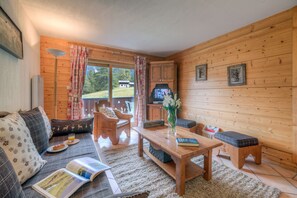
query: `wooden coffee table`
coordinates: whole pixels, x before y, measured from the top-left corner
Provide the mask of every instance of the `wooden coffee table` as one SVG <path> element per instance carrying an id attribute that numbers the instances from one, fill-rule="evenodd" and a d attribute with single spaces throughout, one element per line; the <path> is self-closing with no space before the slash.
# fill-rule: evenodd
<path id="1" fill-rule="evenodd" d="M 212 148 L 218 147 L 222 145 L 219 141 L 213 140 L 207 138 L 187 131 L 179 128 L 176 136 L 168 134 L 168 127 L 156 127 L 148 129 L 145 129 L 141 127 L 133 127 L 134 130 L 138 132 L 139 137 L 138 148 L 138 153 L 140 157 L 143 157 L 143 151 L 159 166 L 176 181 L 176 192 L 180 195 L 184 195 L 185 191 L 185 182 L 203 174 L 204 179 L 208 181 L 212 178 Z M 155 157 L 145 148 L 143 148 L 143 139 L 147 140 L 151 143 L 164 151 L 170 155 L 174 162 L 164 163 L 162 162 Z M 186 147 L 178 146 L 176 142 L 176 137 L 187 138 L 196 138 L 201 146 L 198 147 Z M 203 169 L 191 161 L 192 158 L 203 154 L 204 158 L 204 169 Z"/>

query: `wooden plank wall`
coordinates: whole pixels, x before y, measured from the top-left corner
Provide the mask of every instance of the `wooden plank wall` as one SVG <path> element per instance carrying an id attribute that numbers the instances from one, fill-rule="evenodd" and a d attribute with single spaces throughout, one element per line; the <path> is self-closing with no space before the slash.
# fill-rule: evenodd
<path id="1" fill-rule="evenodd" d="M 147 61 L 159 61 L 165 59 L 157 57 L 146 55 L 124 50 L 95 45 L 84 43 L 77 42 L 43 36 L 40 36 L 40 72 L 44 79 L 44 108 L 46 112 L 50 119 L 54 117 L 54 70 L 55 60 L 53 56 L 47 52 L 47 48 L 53 48 L 62 50 L 66 52 L 66 55 L 58 58 L 58 79 L 57 98 L 58 110 L 57 119 L 66 119 L 67 112 L 67 108 L 68 92 L 67 87 L 70 83 L 70 55 L 69 57 L 70 45 L 73 44 L 84 45 L 90 49 L 89 59 L 119 64 L 123 64 L 134 65 L 134 56 L 139 55 L 147 57 Z"/>
<path id="2" fill-rule="evenodd" d="M 296 6 L 293 10 L 293 33 L 293 45 L 292 50 L 293 48 L 293 58 L 292 63 L 293 61 L 292 68 L 292 89 L 293 89 L 292 93 L 292 97 L 293 105 L 292 103 L 293 115 L 293 136 L 294 146 L 293 157 L 294 162 L 297 162 L 297 8 Z"/>
<path id="3" fill-rule="evenodd" d="M 182 109 L 180 116 L 186 118 L 195 120 L 199 123 L 217 126 L 225 130 L 231 130 L 236 131 L 257 137 L 264 144 L 263 151 L 266 158 L 273 160 L 279 163 L 297 167 L 293 159 L 296 153 L 295 135 L 293 132 L 293 117 L 292 98 L 293 88 L 296 93 L 296 78 L 294 88 L 292 85 L 293 81 L 292 68 L 292 46 L 293 34 L 292 27 L 293 21 L 292 17 L 294 11 L 291 9 L 219 37 L 193 47 L 184 51 L 168 57 L 165 59 L 177 61 L 178 67 L 178 92 L 181 98 L 182 104 Z M 247 79 L 247 85 L 232 87 L 228 86 L 227 77 L 227 66 L 246 63 Z M 207 81 L 195 81 L 195 66 L 201 64 L 208 64 L 208 77 Z M 295 25 L 294 33 L 296 37 L 296 27 Z M 296 38 L 295 39 L 295 49 L 296 47 Z M 296 129 L 296 120 L 294 126 Z"/>

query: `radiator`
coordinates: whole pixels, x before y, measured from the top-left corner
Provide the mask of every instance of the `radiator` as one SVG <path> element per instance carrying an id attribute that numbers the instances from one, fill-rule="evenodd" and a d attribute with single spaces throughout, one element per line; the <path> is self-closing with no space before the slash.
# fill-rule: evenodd
<path id="1" fill-rule="evenodd" d="M 31 80 L 31 107 L 32 109 L 36 107 L 40 106 L 44 107 L 44 85 L 43 78 L 39 75 L 35 75 L 37 76 L 33 76 Z"/>

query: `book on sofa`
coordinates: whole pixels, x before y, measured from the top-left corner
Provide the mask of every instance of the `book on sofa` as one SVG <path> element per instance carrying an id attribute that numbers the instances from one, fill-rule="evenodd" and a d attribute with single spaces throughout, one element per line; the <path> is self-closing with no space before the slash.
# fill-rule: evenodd
<path id="1" fill-rule="evenodd" d="M 35 190 L 44 196 L 51 198 L 67 198 L 70 196 L 79 188 L 84 184 L 90 181 L 93 181 L 95 177 L 106 170 L 110 169 L 110 167 L 92 158 L 88 157 L 79 158 L 71 161 L 66 165 L 66 168 L 59 169 L 44 179 L 40 181 L 32 186 Z"/>
<path id="2" fill-rule="evenodd" d="M 177 141 L 178 146 L 196 146 L 198 147 L 199 145 L 199 141 L 198 143 L 197 139 L 191 138 L 176 138 L 176 143 Z"/>

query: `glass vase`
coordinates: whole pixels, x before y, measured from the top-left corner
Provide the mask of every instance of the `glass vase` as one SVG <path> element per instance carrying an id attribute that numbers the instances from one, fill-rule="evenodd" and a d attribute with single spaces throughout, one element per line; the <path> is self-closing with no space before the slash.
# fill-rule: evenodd
<path id="1" fill-rule="evenodd" d="M 177 110 L 175 109 L 169 109 L 168 112 L 168 122 L 169 130 L 169 134 L 174 135 L 176 134 L 176 128 L 177 114 Z"/>

